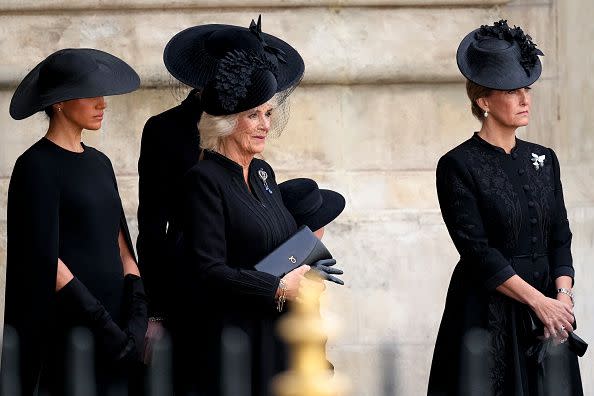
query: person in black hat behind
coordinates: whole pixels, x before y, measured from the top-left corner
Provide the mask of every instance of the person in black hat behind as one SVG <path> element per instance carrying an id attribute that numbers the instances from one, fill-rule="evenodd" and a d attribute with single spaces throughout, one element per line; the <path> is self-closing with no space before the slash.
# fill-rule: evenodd
<path id="1" fill-rule="evenodd" d="M 284 204 L 295 219 L 298 226 L 307 225 L 317 237 L 321 239 L 324 233 L 324 227 L 335 219 L 343 210 L 345 206 L 345 200 L 343 196 L 337 192 L 325 189 L 320 189 L 314 180 L 306 178 L 298 178 L 285 181 L 279 184 Z"/>
<path id="2" fill-rule="evenodd" d="M 314 234 L 317 238 L 322 239 L 325 231 L 325 227 L 337 217 L 343 210 L 345 206 L 345 199 L 340 193 L 330 190 L 324 189 L 320 189 L 314 180 L 306 178 L 297 178 L 285 181 L 279 184 L 279 189 L 282 194 L 283 202 L 295 220 L 298 227 L 307 226 Z M 337 263 L 335 259 L 328 259 L 326 260 L 321 260 L 311 266 L 311 271 L 316 271 L 321 278 L 344 286 L 344 282 L 335 275 L 342 275 L 343 271 L 333 266 Z M 329 369 L 334 370 L 334 366 L 330 361 L 326 361 Z"/>
<path id="3" fill-rule="evenodd" d="M 471 32 L 462 40 L 457 53 L 458 68 L 467 79 L 467 89 L 473 115 L 481 121 L 481 129 L 469 139 L 443 156 L 437 166 L 437 192 L 444 221 L 461 258 L 452 276 L 434 352 L 428 388 L 428 395 L 450 395 L 484 393 L 498 395 L 583 395 L 577 356 L 568 349 L 567 337 L 574 329 L 572 285 L 574 276 L 571 252 L 571 234 L 563 198 L 558 159 L 552 149 L 518 139 L 515 130 L 528 124 L 532 105 L 530 87 L 540 76 L 542 67 L 539 57 L 542 53 L 520 27 L 508 27 L 506 20 L 502 20 L 491 26 L 483 26 Z M 531 311 L 545 326 L 539 340 L 529 319 Z"/>
<path id="4" fill-rule="evenodd" d="M 343 210 L 345 206 L 345 200 L 343 196 L 337 192 L 325 189 L 319 189 L 317 184 L 314 180 L 306 178 L 297 178 L 285 181 L 279 184 L 279 189 L 281 193 L 284 205 L 295 220 L 297 227 L 306 226 L 311 230 L 318 239 L 322 239 L 326 225 L 333 221 Z M 342 275 L 343 271 L 337 268 L 333 268 L 337 261 L 333 259 L 323 260 L 311 266 L 313 270 L 317 270 L 322 279 L 328 280 L 338 284 L 343 285 L 343 281 L 333 275 Z"/>
<path id="5" fill-rule="evenodd" d="M 139 261 L 149 298 L 149 314 L 151 318 L 147 340 L 146 360 L 150 359 L 152 340 L 160 338 L 162 331 L 161 323 L 168 327 L 172 309 L 171 302 L 174 282 L 171 278 L 173 263 L 180 258 L 181 234 L 180 215 L 183 175 L 198 161 L 200 149 L 200 138 L 197 126 L 202 112 L 200 93 L 205 86 L 214 76 L 222 59 L 232 50 L 248 50 L 262 53 L 277 66 L 278 89 L 282 91 L 296 85 L 304 71 L 304 65 L 298 53 L 282 40 L 261 31 L 261 19 L 257 23 L 253 22 L 249 28 L 220 24 L 201 25 L 186 29 L 174 36 L 166 46 L 163 57 L 165 65 L 170 74 L 181 83 L 193 88 L 186 99 L 179 105 L 149 119 L 144 126 L 138 167 L 139 177 L 138 237 L 137 246 Z M 284 61 L 278 61 L 274 52 L 278 49 L 284 53 Z"/>
<path id="6" fill-rule="evenodd" d="M 147 326 L 146 301 L 111 163 L 103 153 L 80 142 L 82 129 L 98 130 L 101 126 L 106 107 L 104 96 L 122 94 L 136 90 L 141 82 L 134 70 L 119 58 L 96 49 L 63 49 L 52 54 L 34 68 L 22 81 L 11 98 L 10 115 L 19 121 L 43 110 L 50 117 L 47 134 L 17 159 L 12 173 L 8 194 L 5 335 L 14 334 L 7 329 L 15 329 L 20 344 L 19 365 L 21 395 L 35 395 L 38 390 L 53 395 L 67 395 L 67 386 L 74 381 L 66 349 L 71 328 L 82 326 L 90 327 L 95 340 L 95 389 L 88 389 L 90 395 L 128 394 L 128 383 L 137 367 Z M 8 370 L 16 364 L 3 352 L 2 372 L 3 390 L 10 380 Z"/>
<path id="7" fill-rule="evenodd" d="M 240 385 L 252 396 L 269 395 L 269 381 L 287 367 L 285 346 L 276 334 L 275 324 L 285 310 L 284 299 L 295 300 L 301 282 L 307 282 L 303 275 L 310 267 L 301 266 L 281 278 L 253 269 L 257 263 L 298 230 L 294 219 L 284 206 L 273 170 L 268 163 L 258 158 L 264 149 L 268 138 L 281 132 L 287 120 L 287 96 L 300 81 L 304 68 L 300 54 L 287 44 L 262 34 L 259 22 L 244 32 L 261 44 L 253 48 L 229 51 L 220 61 L 213 77 L 205 86 L 201 94 L 202 114 L 199 124 L 202 159 L 184 176 L 185 202 L 182 208 L 184 259 L 177 262 L 181 276 L 177 278 L 177 306 L 184 307 L 184 312 L 175 311 L 174 327 L 185 332 L 178 340 L 182 340 L 183 352 L 187 354 L 185 389 L 177 389 L 182 394 L 221 395 L 224 385 L 234 379 L 237 373 L 227 373 L 228 377 L 223 378 L 221 353 L 223 329 L 231 327 L 240 328 L 248 337 L 250 361 L 239 363 L 249 367 L 246 383 Z M 174 39 L 168 47 L 184 47 Z M 218 29 L 204 38 L 219 34 Z M 234 33 L 228 40 L 237 40 Z"/>

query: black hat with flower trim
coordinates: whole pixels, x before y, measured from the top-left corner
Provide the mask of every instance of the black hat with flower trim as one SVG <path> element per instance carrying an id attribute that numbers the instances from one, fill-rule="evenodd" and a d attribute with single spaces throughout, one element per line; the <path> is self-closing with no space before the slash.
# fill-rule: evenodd
<path id="1" fill-rule="evenodd" d="M 232 52 L 237 50 L 258 54 L 265 58 L 276 67 L 277 91 L 283 91 L 298 84 L 302 77 L 305 69 L 303 60 L 299 53 L 290 45 L 284 41 L 272 35 L 262 32 L 260 15 L 257 23 L 253 20 L 248 28 L 231 25 L 217 24 L 200 25 L 183 30 L 174 36 L 165 47 L 163 57 L 166 68 L 177 79 L 183 83 L 192 87 L 202 89 L 214 78 L 217 73 L 221 61 Z"/>
<path id="2" fill-rule="evenodd" d="M 267 102 L 278 93 L 278 82 L 277 78 L 278 68 L 267 58 L 261 54 L 252 51 L 236 50 L 229 53 L 221 61 L 214 77 L 203 90 L 201 96 L 201 103 L 203 111 L 214 116 L 231 115 L 255 108 Z M 280 105 L 293 89 L 289 89 L 277 96 L 276 105 Z"/>
<path id="3" fill-rule="evenodd" d="M 545 55 L 536 46 L 530 36 L 526 35 L 520 27 L 509 28 L 506 20 L 500 20 L 492 26 L 484 25 L 468 34 L 459 45 L 457 52 L 457 63 L 460 71 L 470 81 L 487 88 L 499 90 L 512 90 L 528 86 L 535 82 L 541 75 L 542 67 L 539 56 Z"/>

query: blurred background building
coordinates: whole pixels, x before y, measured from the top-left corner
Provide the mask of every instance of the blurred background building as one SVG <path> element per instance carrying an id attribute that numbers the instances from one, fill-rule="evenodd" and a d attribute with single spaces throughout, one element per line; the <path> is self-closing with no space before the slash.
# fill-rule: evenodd
<path id="1" fill-rule="evenodd" d="M 458 257 L 441 218 L 435 191 L 435 166 L 440 156 L 480 127 L 471 115 L 463 81 L 456 67 L 455 52 L 462 37 L 472 29 L 502 18 L 525 29 L 544 52 L 544 74 L 534 86 L 531 125 L 518 133 L 520 137 L 554 148 L 560 160 L 566 200 L 574 237 L 578 332 L 586 341 L 594 342 L 594 269 L 589 262 L 594 255 L 594 185 L 589 178 L 594 172 L 594 23 L 594 2 L 588 0 L 99 0 L 0 0 L 0 307 L 3 311 L 4 270 L 6 254 L 6 198 L 10 174 L 17 156 L 45 133 L 48 120 L 41 114 L 19 122 L 10 119 L 8 108 L 12 92 L 24 74 L 51 52 L 64 47 L 91 47 L 106 50 L 128 61 L 139 73 L 144 84 L 135 94 L 108 98 L 108 108 L 101 132 L 84 132 L 84 142 L 105 152 L 113 162 L 131 230 L 136 236 L 137 166 L 142 128 L 147 118 L 177 104 L 181 98 L 162 62 L 163 45 L 178 31 L 196 24 L 225 23 L 246 26 L 261 13 L 264 31 L 285 39 L 300 51 L 306 63 L 305 79 L 293 95 L 291 120 L 282 137 L 269 143 L 264 157 L 272 164 L 280 181 L 297 176 L 312 177 L 323 187 L 339 190 L 347 199 L 347 209 L 328 229 L 325 240 L 345 271 L 345 287 L 328 285 L 323 312 L 339 320 L 342 330 L 328 342 L 330 359 L 339 371 L 351 378 L 353 396 L 391 394 L 416 396 L 425 393 L 432 353 L 450 276 Z M 594 394 L 594 358 L 591 350 L 581 360 L 585 394 Z"/>

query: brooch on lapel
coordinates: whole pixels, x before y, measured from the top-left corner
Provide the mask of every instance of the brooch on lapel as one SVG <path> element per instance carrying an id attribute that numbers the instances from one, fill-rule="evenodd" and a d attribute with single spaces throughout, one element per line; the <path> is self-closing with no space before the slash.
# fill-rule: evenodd
<path id="1" fill-rule="evenodd" d="M 259 169 L 258 172 L 259 177 L 262 179 L 265 189 L 271 194 L 272 194 L 272 190 L 269 187 L 267 183 L 268 174 L 262 169 Z"/>
<path id="2" fill-rule="evenodd" d="M 532 153 L 532 157 L 531 160 L 536 170 L 538 170 L 542 167 L 544 166 L 545 155 L 539 155 Z"/>

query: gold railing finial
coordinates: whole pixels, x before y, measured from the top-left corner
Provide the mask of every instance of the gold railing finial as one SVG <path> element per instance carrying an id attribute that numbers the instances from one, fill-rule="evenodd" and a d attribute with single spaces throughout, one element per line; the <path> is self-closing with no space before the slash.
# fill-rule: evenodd
<path id="1" fill-rule="evenodd" d="M 278 330 L 290 349 L 290 363 L 289 370 L 277 376 L 272 383 L 275 396 L 345 396 L 347 387 L 345 379 L 329 370 L 325 354 L 326 333 L 323 322 L 320 316 L 320 297 L 325 287 L 320 278 L 314 279 L 308 274 L 309 279 L 301 284 L 299 302 L 291 304 L 291 312 L 280 322 Z"/>

